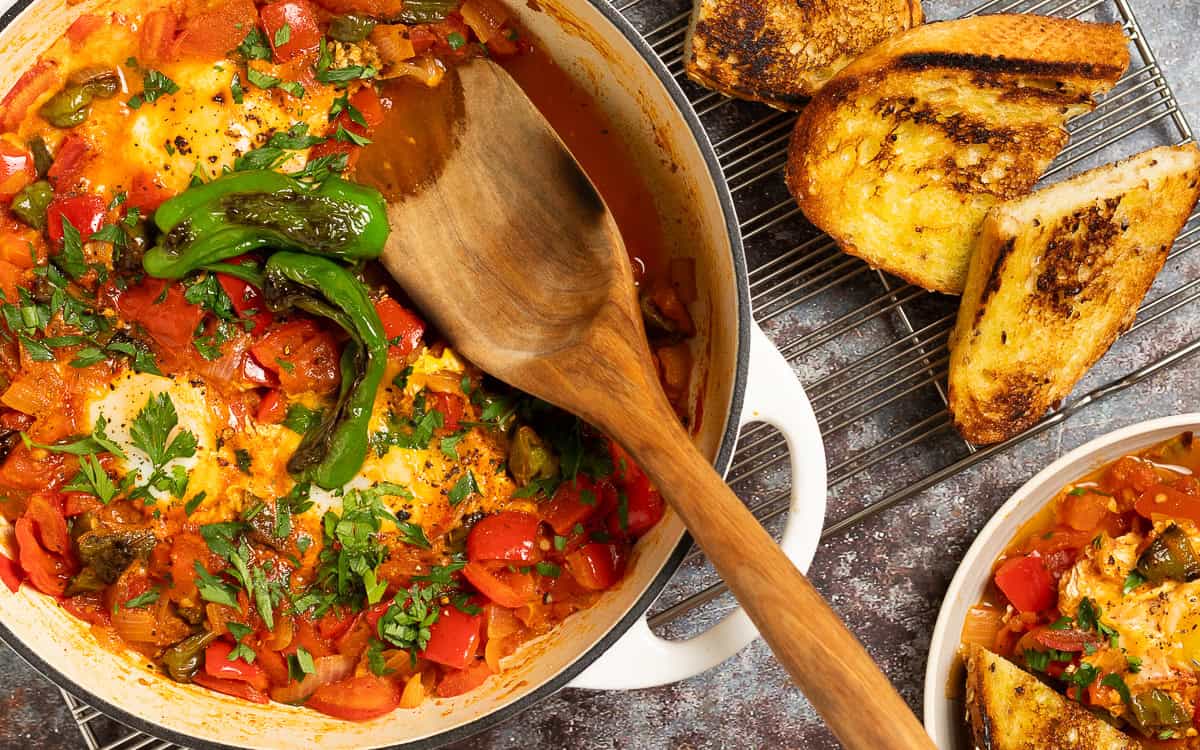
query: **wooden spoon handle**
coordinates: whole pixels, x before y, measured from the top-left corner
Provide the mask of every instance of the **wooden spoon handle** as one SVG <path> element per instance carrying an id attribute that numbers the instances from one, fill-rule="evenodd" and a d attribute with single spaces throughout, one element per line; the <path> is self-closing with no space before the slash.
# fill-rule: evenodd
<path id="1" fill-rule="evenodd" d="M 855 750 L 935 748 L 919 722 L 855 637 L 847 629 L 805 576 L 790 562 L 769 535 L 691 443 L 675 419 L 667 416 L 614 424 L 611 430 L 659 487 L 716 568 L 778 658 L 845 747 Z"/>

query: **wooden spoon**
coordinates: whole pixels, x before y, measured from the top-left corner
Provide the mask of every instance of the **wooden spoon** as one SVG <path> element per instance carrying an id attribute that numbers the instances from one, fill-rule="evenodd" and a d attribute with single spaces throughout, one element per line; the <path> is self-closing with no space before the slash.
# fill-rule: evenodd
<path id="1" fill-rule="evenodd" d="M 459 68 L 458 80 L 447 80 L 422 113 L 418 97 L 404 98 L 405 120 L 393 120 L 359 161 L 359 176 L 380 186 L 389 198 L 390 236 L 381 261 L 457 350 L 486 371 L 516 387 L 574 413 L 619 441 L 654 481 L 718 570 L 789 673 L 847 748 L 933 748 L 917 720 L 856 639 L 691 443 L 662 391 L 649 353 L 625 247 L 606 205 L 560 139 L 507 73 L 486 59 Z M 453 138 L 422 140 L 403 133 L 406 126 L 454 133 Z M 405 125 L 415 116 L 423 125 Z"/>

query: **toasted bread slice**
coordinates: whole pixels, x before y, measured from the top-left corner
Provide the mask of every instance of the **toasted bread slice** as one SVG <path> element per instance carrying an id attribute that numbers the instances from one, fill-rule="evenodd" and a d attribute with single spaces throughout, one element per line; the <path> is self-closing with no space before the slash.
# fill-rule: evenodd
<path id="1" fill-rule="evenodd" d="M 1112 87 L 1129 64 L 1127 41 L 1119 26 L 1026 15 L 991 15 L 919 26 L 877 46 L 842 70 L 818 93 L 797 120 L 790 147 L 786 181 L 807 218 L 838 241 L 842 249 L 926 289 L 957 294 L 963 290 L 970 250 L 985 212 L 996 203 L 1026 194 L 1066 143 L 1065 121 L 1094 107 L 1093 95 Z"/>
<path id="2" fill-rule="evenodd" d="M 966 692 L 968 716 L 976 750 L 1142 750 L 1142 743 L 1110 725 L 1007 660 L 976 645 L 968 646 Z"/>
<path id="3" fill-rule="evenodd" d="M 881 40 L 921 23 L 923 14 L 919 0 L 804 0 L 696 0 L 684 49 L 685 69 L 690 78 L 700 84 L 732 97 L 756 101 L 784 110 L 797 109 L 843 67 Z"/>
<path id="4" fill-rule="evenodd" d="M 950 341 L 949 403 L 956 427 L 970 442 L 995 443 L 1029 427 L 1064 396 L 1133 321 L 1138 307 L 1165 260 L 1170 247 L 1200 197 L 1200 148 L 1189 145 L 1153 149 L 1122 162 L 1096 169 L 1018 200 L 994 207 L 985 218 L 971 263 L 956 325 Z"/>

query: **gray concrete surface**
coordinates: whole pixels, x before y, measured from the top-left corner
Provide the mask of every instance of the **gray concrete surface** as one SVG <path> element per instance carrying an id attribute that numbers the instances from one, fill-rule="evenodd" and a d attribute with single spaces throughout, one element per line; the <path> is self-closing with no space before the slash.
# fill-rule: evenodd
<path id="1" fill-rule="evenodd" d="M 1200 382 L 1194 360 L 1164 371 L 1111 398 L 1087 408 L 1060 425 L 979 464 L 824 543 L 812 567 L 812 577 L 918 712 L 928 641 L 944 589 L 973 536 L 1013 490 L 1053 458 L 1097 435 L 1148 418 L 1198 409 Z M 618 693 L 564 691 L 497 728 L 454 747 L 464 750 L 519 748 L 823 748 L 837 746 L 805 699 L 794 689 L 762 643 L 756 643 L 730 661 L 699 677 L 664 688 Z M 55 687 L 0 645 L 0 748 L 75 748 L 83 745 Z M 1130 0 L 1185 113 L 1200 122 L 1200 2 Z M 962 445 L 946 435 L 928 441 L 874 473 L 867 472 L 837 486 L 830 499 L 829 520 L 841 518 L 868 500 L 962 456 Z M 1200 310 L 1190 305 L 1119 342 L 1076 393 L 1109 381 L 1200 335 Z M 900 414 L 829 437 L 831 464 L 913 420 Z M 849 351 L 862 351 L 861 329 L 795 362 L 798 374 L 807 382 L 837 368 Z M 818 298 L 767 322 L 771 335 L 789 341 L 827 314 Z M 686 564 L 662 599 L 669 603 L 713 578 L 705 564 Z M 667 628 L 672 635 L 693 632 L 732 604 L 722 599 L 715 605 Z M 674 15 L 682 5 L 674 0 L 646 0 L 639 9 L 645 24 Z M 1163 288 L 1170 289 L 1198 276 L 1195 261 L 1183 259 L 1164 271 Z M 761 497 L 787 478 L 773 474 L 739 488 L 744 497 Z M 925 3 L 931 18 L 950 17 L 974 4 L 934 0 Z M 778 175 L 763 182 L 764 194 L 780 189 Z M 911 405 L 919 413 L 933 409 L 916 394 Z M 757 263 L 767 259 L 774 244 L 761 244 Z M 945 302 L 930 302 L 935 314 L 946 311 Z M 101 735 L 111 736 L 114 727 L 100 723 Z"/>

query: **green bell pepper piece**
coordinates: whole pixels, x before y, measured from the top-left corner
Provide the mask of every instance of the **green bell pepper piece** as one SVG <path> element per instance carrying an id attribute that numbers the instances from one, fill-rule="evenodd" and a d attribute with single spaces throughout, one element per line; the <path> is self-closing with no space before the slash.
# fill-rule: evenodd
<path id="1" fill-rule="evenodd" d="M 155 213 L 155 223 L 163 233 L 157 245 L 146 253 L 143 264 L 147 274 L 161 278 L 180 278 L 197 269 L 264 247 L 302 251 L 350 260 L 376 259 L 381 253 L 389 231 L 384 200 L 377 190 L 333 176 L 314 186 L 269 169 L 233 173 L 192 188 L 162 204 Z"/>
<path id="2" fill-rule="evenodd" d="M 382 323 L 364 285 L 342 266 L 327 258 L 281 250 L 270 257 L 264 267 L 264 294 L 268 307 L 274 311 L 283 311 L 293 307 L 330 318 L 344 328 L 351 338 L 341 357 L 342 380 L 336 406 L 328 410 L 318 426 L 308 431 L 288 464 L 289 471 L 326 489 L 340 487 L 356 475 L 365 460 L 369 446 L 369 424 L 377 392 L 385 372 L 389 345 Z"/>

